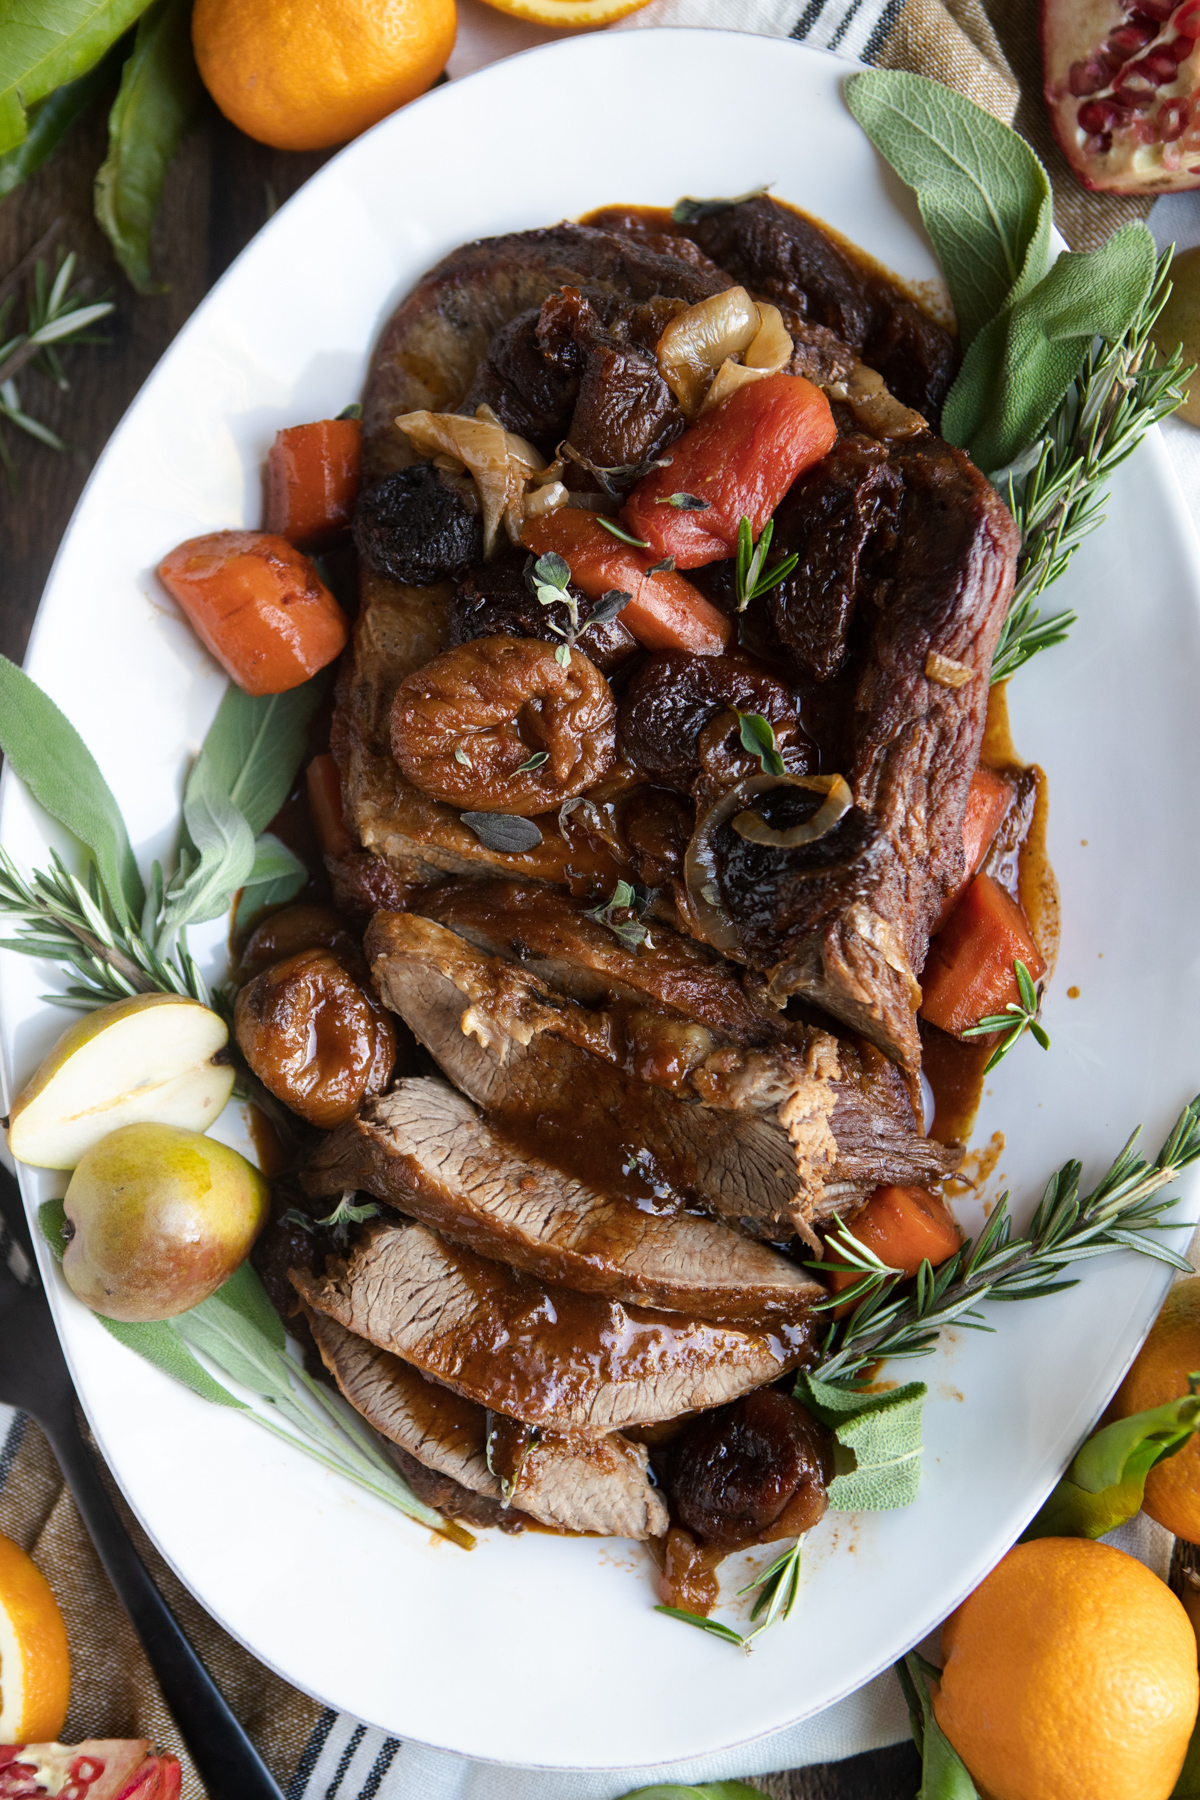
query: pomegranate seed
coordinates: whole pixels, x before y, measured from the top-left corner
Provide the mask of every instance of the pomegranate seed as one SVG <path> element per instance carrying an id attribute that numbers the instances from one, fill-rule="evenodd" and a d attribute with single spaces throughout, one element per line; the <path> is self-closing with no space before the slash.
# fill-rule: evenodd
<path id="1" fill-rule="evenodd" d="M 1176 73 L 1176 62 L 1173 54 L 1165 47 L 1155 47 L 1136 67 L 1146 71 L 1148 78 L 1154 79 L 1155 85 L 1163 85 L 1174 81 Z"/>
<path id="2" fill-rule="evenodd" d="M 88 1755 L 84 1755 L 74 1759 L 70 1767 L 70 1773 L 73 1778 L 90 1783 L 95 1782 L 104 1771 L 106 1765 L 103 1760 Z"/>
<path id="3" fill-rule="evenodd" d="M 1157 27 L 1154 23 L 1138 24 L 1130 22 L 1118 28 L 1111 33 L 1107 41 L 1107 48 L 1119 56 L 1122 62 L 1134 56 L 1157 36 Z"/>
<path id="4" fill-rule="evenodd" d="M 1178 98 L 1167 101 L 1161 108 L 1158 115 L 1158 133 L 1162 142 L 1169 143 L 1179 138 L 1184 131 L 1187 121 L 1187 100 Z"/>
<path id="5" fill-rule="evenodd" d="M 1173 22 L 1177 31 L 1183 35 L 1193 37 L 1200 36 L 1200 0 L 1184 0 L 1184 4 L 1178 7 L 1173 16 Z"/>
<path id="6" fill-rule="evenodd" d="M 88 1791 L 91 1785 L 90 1781 L 82 1782 L 70 1780 L 61 1791 L 59 1800 L 87 1800 Z"/>
<path id="7" fill-rule="evenodd" d="M 1159 46 L 1159 49 L 1165 49 L 1172 57 L 1177 66 L 1182 64 L 1194 51 L 1196 42 L 1195 38 L 1182 35 L 1177 36 L 1164 46 Z"/>
<path id="8" fill-rule="evenodd" d="M 1140 0 L 1137 10 L 1130 10 L 1130 19 L 1139 23 L 1150 21 L 1160 24 L 1166 21 L 1174 9 L 1174 0 Z"/>
<path id="9" fill-rule="evenodd" d="M 1071 94 L 1080 99 L 1095 93 L 1108 85 L 1111 78 L 1111 71 L 1100 57 L 1095 55 L 1072 64 L 1068 74 L 1068 87 Z"/>
<path id="10" fill-rule="evenodd" d="M 1109 100 L 1089 100 L 1079 107 L 1077 118 L 1080 128 L 1090 134 L 1104 134 L 1122 122 L 1121 110 Z"/>

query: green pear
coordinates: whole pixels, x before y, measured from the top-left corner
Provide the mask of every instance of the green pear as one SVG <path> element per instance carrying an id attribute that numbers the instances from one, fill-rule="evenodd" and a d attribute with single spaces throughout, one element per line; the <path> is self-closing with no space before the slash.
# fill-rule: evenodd
<path id="1" fill-rule="evenodd" d="M 1200 246 L 1176 253 L 1171 266 L 1171 291 L 1153 327 L 1152 337 L 1161 355 L 1169 355 L 1177 346 L 1182 347 L 1184 364 L 1200 362 Z M 1192 425 L 1200 425 L 1200 374 L 1192 374 L 1185 388 L 1185 397 L 1175 416 Z"/>
<path id="2" fill-rule="evenodd" d="M 222 1018 L 192 999 L 159 993 L 140 995 L 99 1008 L 72 1024 L 17 1097 L 10 1114 L 6 1138 L 15 1158 L 37 1167 L 74 1169 L 86 1151 L 115 1129 L 137 1121 L 154 1121 L 200 1131 L 211 1126 L 228 1101 L 236 1076 L 227 1052 L 228 1030 Z"/>
<path id="3" fill-rule="evenodd" d="M 121 1127 L 90 1148 L 77 1165 L 64 1199 L 67 1241 L 62 1270 L 72 1290 L 92 1310 L 119 1321 L 162 1320 L 186 1311 L 213 1293 L 245 1259 L 269 1214 L 269 1187 L 259 1172 L 238 1153 L 207 1136 L 171 1125 L 141 1121 Z"/>

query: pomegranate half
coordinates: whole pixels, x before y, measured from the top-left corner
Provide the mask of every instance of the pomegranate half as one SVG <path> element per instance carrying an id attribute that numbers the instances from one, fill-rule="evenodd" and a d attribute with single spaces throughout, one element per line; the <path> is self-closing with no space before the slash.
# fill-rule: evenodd
<path id="1" fill-rule="evenodd" d="M 1200 187 L 1200 0 L 1127 0 L 1042 0 L 1041 17 L 1045 95 L 1054 131 L 1076 175 L 1092 190 L 1148 194 Z"/>
<path id="2" fill-rule="evenodd" d="M 180 1800 L 181 1769 L 176 1757 L 154 1752 L 148 1740 L 89 1740 L 70 1747 L 57 1743 L 0 1746 L 0 1800 L 36 1800 L 42 1796 L 55 1796 L 59 1800 Z"/>

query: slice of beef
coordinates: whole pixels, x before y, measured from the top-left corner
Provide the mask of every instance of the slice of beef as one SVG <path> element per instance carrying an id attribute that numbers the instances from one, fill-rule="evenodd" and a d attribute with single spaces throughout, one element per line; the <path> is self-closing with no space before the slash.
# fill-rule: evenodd
<path id="1" fill-rule="evenodd" d="M 349 1261 L 330 1264 L 322 1278 L 296 1274 L 293 1281 L 306 1303 L 470 1400 L 545 1430 L 605 1435 L 630 1426 L 647 1425 L 724 1403 L 797 1367 L 812 1353 L 814 1332 L 807 1322 L 757 1332 L 657 1313 L 551 1286 L 450 1245 L 419 1223 L 372 1223 Z"/>
<path id="2" fill-rule="evenodd" d="M 532 559 L 522 551 L 475 567 L 457 581 L 449 615 L 448 645 L 452 647 L 478 638 L 498 635 L 534 638 L 559 643 L 570 624 L 569 610 L 563 602 L 547 608 L 536 598 L 525 572 Z M 618 617 L 598 624 L 587 623 L 601 604 L 600 597 L 588 598 L 569 583 L 567 591 L 574 600 L 582 627 L 574 643 L 607 676 L 639 652 L 639 644 Z"/>
<path id="3" fill-rule="evenodd" d="M 855 1073 L 840 1082 L 838 1045 L 820 1031 L 771 1050 L 713 1046 L 713 1036 L 690 1020 L 658 1017 L 659 1083 L 671 1075 L 669 1049 L 674 1042 L 684 1065 L 687 1098 L 626 1068 L 619 1022 L 601 1007 L 587 1008 L 552 991 L 525 970 L 483 954 L 450 930 L 411 914 L 380 914 L 368 931 L 368 952 L 381 992 L 456 1085 L 520 1142 L 533 1138 L 542 1157 L 607 1191 L 622 1193 L 631 1165 L 648 1167 L 666 1191 L 764 1236 L 810 1235 L 812 1221 L 858 1202 L 882 1179 L 923 1183 L 957 1167 L 961 1152 L 931 1143 L 897 1124 L 895 1109 L 876 1126 L 861 1121 L 861 1113 L 874 1117 L 871 1093 Z M 856 1150 L 853 1162 L 842 1168 L 829 1121 L 841 1101 L 855 1146 L 868 1142 L 877 1159 L 870 1163 Z"/>
<path id="4" fill-rule="evenodd" d="M 574 1180 L 538 1158 L 517 1153 L 461 1094 L 436 1079 L 405 1079 L 386 1096 L 364 1105 L 359 1117 L 321 1141 L 307 1165 L 303 1181 L 310 1195 L 330 1195 L 351 1188 L 367 1191 L 459 1243 L 547 1281 L 631 1303 L 717 1321 L 759 1322 L 800 1317 L 824 1291 L 789 1260 L 715 1221 L 690 1214 L 651 1213 Z"/>
<path id="5" fill-rule="evenodd" d="M 386 325 L 373 357 L 364 404 L 364 457 L 368 475 L 379 474 L 412 460 L 393 422 L 396 415 L 415 410 L 453 411 L 459 409 L 498 332 L 566 286 L 597 291 L 641 304 L 662 296 L 694 303 L 729 286 L 727 278 L 698 268 L 690 262 L 591 227 L 566 223 L 553 227 L 482 240 L 459 247 L 423 278 Z"/>
<path id="6" fill-rule="evenodd" d="M 510 1530 L 522 1528 L 530 1519 L 554 1529 L 645 1539 L 666 1529 L 666 1507 L 661 1495 L 649 1484 L 646 1450 L 621 1438 L 590 1439 L 545 1433 L 524 1453 L 511 1481 L 504 1484 L 488 1462 L 488 1414 L 482 1406 L 426 1379 L 416 1368 L 349 1331 L 326 1314 L 309 1309 L 308 1318 L 325 1365 L 349 1404 L 406 1458 L 461 1493 L 444 1493 L 439 1511 L 458 1500 L 452 1515 Z M 462 1505 L 468 1495 L 475 1505 Z"/>
<path id="7" fill-rule="evenodd" d="M 763 195 L 730 207 L 683 227 L 705 252 L 757 296 L 830 330 L 883 376 L 894 397 L 935 423 L 959 362 L 958 340 L 906 297 L 895 282 L 855 261 L 819 223 Z"/>
<path id="8" fill-rule="evenodd" d="M 749 966 L 766 974 L 771 998 L 800 994 L 872 1041 L 912 1076 L 920 1065 L 916 1013 L 930 929 L 962 871 L 962 823 L 969 782 L 979 757 L 994 649 L 1012 589 L 1020 538 L 998 494 L 961 451 L 930 437 L 889 452 L 904 482 L 894 550 L 868 589 L 853 677 L 846 773 L 855 804 L 826 835 L 796 849 L 779 849 L 748 842 L 727 823 L 715 836 L 720 890 Z M 774 831 L 790 828 L 814 812 L 820 796 L 782 787 L 754 803 Z"/>
<path id="9" fill-rule="evenodd" d="M 823 683 L 839 672 L 847 655 L 850 629 L 863 584 L 876 557 L 894 548 L 903 481 L 882 444 L 859 435 L 842 437 L 823 461 L 794 484 L 774 517 L 773 547 L 781 557 L 795 553 L 799 564 L 768 596 L 768 606 L 777 634 L 805 675 Z"/>

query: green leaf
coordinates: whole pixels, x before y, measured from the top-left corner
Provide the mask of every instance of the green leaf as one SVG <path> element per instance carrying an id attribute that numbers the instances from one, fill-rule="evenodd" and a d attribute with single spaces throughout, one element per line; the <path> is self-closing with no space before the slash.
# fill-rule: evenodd
<path id="1" fill-rule="evenodd" d="M 762 1792 L 740 1781 L 732 1780 L 696 1786 L 683 1786 L 671 1784 L 661 1784 L 638 1790 L 624 1797 L 624 1800 L 762 1800 Z"/>
<path id="2" fill-rule="evenodd" d="M 1024 1539 L 1053 1536 L 1098 1538 L 1134 1517 L 1142 1507 L 1145 1479 L 1155 1464 L 1180 1452 L 1200 1427 L 1200 1395 L 1194 1393 L 1100 1428 L 1085 1443 L 1023 1535 Z"/>
<path id="3" fill-rule="evenodd" d="M 982 470 L 999 471 L 1036 441 L 1081 368 L 1094 337 L 1119 342 L 1143 307 L 1154 280 L 1157 254 L 1152 236 L 1144 224 L 1136 221 L 1118 230 L 1098 251 L 1063 254 L 1046 276 L 981 331 L 971 346 L 944 406 L 942 431 L 949 441 L 966 449 Z"/>
<path id="4" fill-rule="evenodd" d="M 65 1251 L 67 1240 L 65 1232 L 66 1217 L 63 1199 L 54 1199 L 42 1203 L 38 1209 L 38 1221 L 41 1234 L 57 1260 L 61 1263 Z"/>
<path id="5" fill-rule="evenodd" d="M 149 0 L 0 0 L 0 155 L 22 143 L 28 130 L 27 110 L 48 95 L 90 71 L 145 10 Z"/>
<path id="6" fill-rule="evenodd" d="M 46 162 L 74 125 L 113 78 L 121 54 L 117 51 L 104 58 L 86 74 L 56 90 L 29 111 L 27 134 L 21 143 L 0 156 L 0 199 L 4 198 Z"/>
<path id="7" fill-rule="evenodd" d="M 150 262 L 151 232 L 169 164 L 181 140 L 200 115 L 205 94 L 192 52 L 190 29 L 191 0 L 159 0 L 142 16 L 109 119 L 109 150 L 95 180 L 94 212 L 129 280 L 141 294 L 162 290 L 153 282 Z"/>
<path id="8" fill-rule="evenodd" d="M 219 786 L 241 811 L 255 836 L 265 831 L 286 800 L 305 754 L 307 726 L 326 692 L 327 677 L 321 675 L 279 695 L 253 697 L 232 684 L 227 689 L 202 746 L 198 761 L 208 762 Z"/>
<path id="9" fill-rule="evenodd" d="M 846 1471 L 839 1470 L 829 1488 L 829 1505 L 838 1510 L 891 1510 L 909 1505 L 916 1497 L 920 1482 L 922 1446 L 922 1411 L 928 1388 L 920 1381 L 877 1394 L 863 1393 L 802 1372 L 796 1382 L 795 1397 L 834 1433 L 839 1450 L 853 1459 Z"/>
<path id="10" fill-rule="evenodd" d="M 219 918 L 227 911 L 234 893 L 250 876 L 255 860 L 255 843 L 249 824 L 219 783 L 212 762 L 201 754 L 193 767 L 185 790 L 183 811 L 186 836 L 198 856 L 174 883 L 167 893 L 163 914 L 163 933 L 174 933 L 192 922 Z"/>
<path id="11" fill-rule="evenodd" d="M 253 866 L 243 885 L 238 903 L 236 926 L 240 929 L 257 912 L 266 907 L 280 905 L 292 899 L 304 886 L 308 878 L 308 872 L 303 862 L 274 835 L 267 833 L 255 839 Z"/>
<path id="12" fill-rule="evenodd" d="M 47 695 L 9 659 L 0 657 L 0 747 L 33 798 L 92 851 L 103 888 L 122 926 L 138 920 L 144 901 L 144 890 L 122 815 L 101 771 L 73 725 Z"/>
<path id="13" fill-rule="evenodd" d="M 208 1401 L 242 1411 L 250 1409 L 211 1377 L 191 1352 L 176 1329 L 177 1321 L 142 1322 L 120 1322 L 98 1314 L 99 1321 L 117 1340 Z"/>
<path id="14" fill-rule="evenodd" d="M 213 1301 L 233 1311 L 247 1324 L 262 1335 L 276 1350 L 283 1351 L 286 1339 L 283 1324 L 269 1298 L 260 1278 L 249 1261 L 243 1263 L 212 1297 Z"/>
<path id="15" fill-rule="evenodd" d="M 1169 1800 L 1200 1800 L 1200 1722 L 1198 1722 L 1193 1733 L 1183 1767 Z"/>
<path id="16" fill-rule="evenodd" d="M 758 757 L 763 773 L 781 776 L 786 773 L 785 766 L 778 751 L 775 733 L 768 719 L 763 715 L 743 712 L 735 708 L 739 721 L 739 736 L 742 747 L 750 754 Z"/>
<path id="17" fill-rule="evenodd" d="M 917 195 L 919 208 L 948 284 L 963 344 L 967 347 L 1005 304 L 1033 288 L 1044 277 L 1049 263 L 1052 204 L 1047 174 L 1028 144 L 984 109 L 939 82 L 903 72 L 878 70 L 851 77 L 845 86 L 850 110 L 883 156 Z"/>
<path id="18" fill-rule="evenodd" d="M 922 1758 L 922 1781 L 917 1800 L 979 1800 L 978 1793 L 965 1766 L 941 1729 L 934 1714 L 927 1687 L 927 1676 L 936 1677 L 939 1672 L 913 1652 L 894 1666 L 908 1705 L 914 1742 Z"/>
<path id="19" fill-rule="evenodd" d="M 722 1623 L 700 1614 L 693 1613 L 688 1610 L 661 1604 L 654 1607 L 656 1612 L 689 1625 L 710 1635 L 715 1636 L 725 1642 L 741 1646 L 745 1641 L 737 1631 Z"/>

